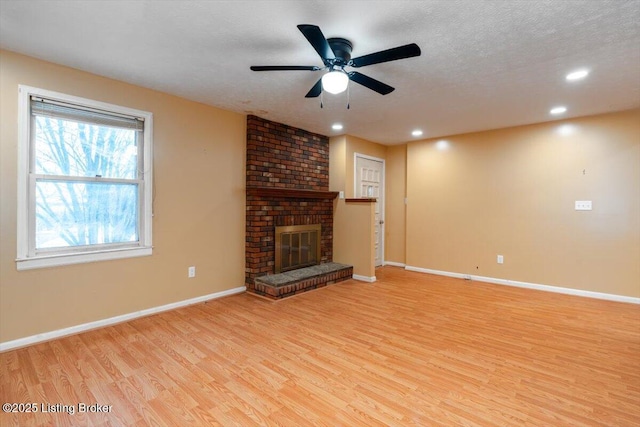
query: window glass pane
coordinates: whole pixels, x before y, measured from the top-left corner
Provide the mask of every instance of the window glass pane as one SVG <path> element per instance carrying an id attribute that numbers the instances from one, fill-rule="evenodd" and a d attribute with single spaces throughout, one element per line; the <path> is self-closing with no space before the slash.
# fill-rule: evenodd
<path id="1" fill-rule="evenodd" d="M 137 179 L 138 150 L 135 130 L 88 124 L 67 120 L 46 117 L 36 116 L 34 133 L 35 141 L 35 174 L 46 174 L 91 177 L 100 176 L 107 178 Z"/>
<path id="2" fill-rule="evenodd" d="M 72 181 L 37 181 L 36 186 L 36 249 L 115 243 L 135 242 L 139 240 L 137 229 L 138 221 L 138 184 L 87 183 Z"/>

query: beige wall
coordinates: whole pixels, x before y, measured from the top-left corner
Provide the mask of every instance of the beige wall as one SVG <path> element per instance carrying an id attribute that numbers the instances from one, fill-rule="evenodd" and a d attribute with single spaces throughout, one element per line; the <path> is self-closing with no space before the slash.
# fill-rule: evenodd
<path id="1" fill-rule="evenodd" d="M 406 212 L 405 200 L 406 192 L 406 159 L 407 145 L 401 145 L 399 146 L 388 146 L 386 152 L 386 171 L 385 226 L 385 261 L 403 264 L 405 263 L 405 249 L 406 241 L 405 237 L 406 229 L 406 224 L 405 220 Z"/>
<path id="2" fill-rule="evenodd" d="M 347 198 L 352 198 L 356 197 L 355 193 L 354 170 L 354 157 L 356 153 L 378 158 L 382 159 L 386 159 L 386 151 L 387 147 L 376 143 L 353 136 L 347 135 L 346 138 L 346 145 L 345 150 L 346 154 L 345 171 L 345 193 Z"/>
<path id="3" fill-rule="evenodd" d="M 333 258 L 335 262 L 353 265 L 353 274 L 369 278 L 375 277 L 375 259 L 374 232 L 373 223 L 375 212 L 374 203 L 349 203 L 342 199 L 334 201 L 334 249 Z"/>
<path id="4" fill-rule="evenodd" d="M 244 116 L 171 96 L 8 52 L 2 50 L 0 60 L 0 200 L 0 343 L 8 341 L 184 300 L 242 286 L 244 282 L 244 156 L 246 120 Z M 154 116 L 154 162 L 155 194 L 153 228 L 154 252 L 150 257 L 92 263 L 17 272 L 15 264 L 16 250 L 16 188 L 18 83 L 152 112 Z M 187 269 L 191 264 L 197 267 L 197 278 L 187 279 Z"/>
<path id="5" fill-rule="evenodd" d="M 345 197 L 350 198 L 355 198 L 354 185 L 354 157 L 356 153 L 363 154 L 368 156 L 380 158 L 384 160 L 386 157 L 387 147 L 373 142 L 349 135 L 343 135 L 330 138 L 330 187 L 331 191 L 345 191 Z"/>
<path id="6" fill-rule="evenodd" d="M 405 170 L 406 146 L 389 147 L 349 135 L 344 135 L 330 138 L 330 190 L 335 191 L 344 191 L 346 198 L 356 198 L 354 187 L 354 161 L 356 153 L 378 158 L 385 160 L 385 247 L 385 259 L 397 262 L 404 262 L 405 243 L 404 238 L 404 204 L 406 175 Z M 334 230 L 334 260 L 340 262 L 335 253 L 344 254 L 348 259 L 362 257 L 362 246 L 352 245 L 348 239 L 343 240 L 338 237 L 338 233 Z M 337 224 L 334 217 L 334 227 L 343 229 L 345 233 L 353 233 L 348 224 Z M 348 215 L 338 215 L 338 221 L 350 221 L 354 218 L 352 213 Z M 375 254 L 372 250 L 371 259 L 367 261 L 367 265 L 374 266 Z M 375 268 L 371 267 L 371 273 L 354 273 L 371 277 L 375 275 Z M 387 154 L 390 150 L 393 156 L 391 167 L 387 162 Z M 347 203 L 348 211 L 364 208 L 350 208 Z M 350 245 L 347 247 L 340 247 L 342 243 Z M 358 253 L 351 254 L 350 249 Z"/>
<path id="7" fill-rule="evenodd" d="M 347 197 L 355 197 L 355 178 L 354 161 L 356 153 L 381 159 L 385 161 L 384 236 L 384 261 L 404 263 L 405 242 L 404 237 L 405 220 L 404 205 L 406 174 L 402 159 L 406 157 L 406 146 L 386 146 L 353 136 L 347 135 L 345 145 L 346 156 L 345 185 Z M 391 154 L 391 165 L 389 158 Z"/>
<path id="8" fill-rule="evenodd" d="M 410 142 L 407 149 L 407 181 L 406 262 L 409 266 L 636 297 L 640 297 L 640 109 L 619 113 L 448 137 L 446 147 L 434 140 Z M 593 200 L 593 211 L 574 211 L 575 200 Z M 495 258 L 499 254 L 504 255 L 504 265 L 498 265 Z"/>
<path id="9" fill-rule="evenodd" d="M 330 137 L 329 148 L 329 191 L 345 191 L 346 155 L 346 135 L 334 137 Z"/>

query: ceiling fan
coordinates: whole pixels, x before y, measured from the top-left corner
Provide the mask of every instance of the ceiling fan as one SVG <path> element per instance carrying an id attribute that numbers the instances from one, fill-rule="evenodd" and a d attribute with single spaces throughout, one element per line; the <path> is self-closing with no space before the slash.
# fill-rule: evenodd
<path id="1" fill-rule="evenodd" d="M 340 93 L 347 89 L 349 80 L 353 81 L 383 95 L 391 93 L 394 88 L 382 82 L 355 71 L 346 71 L 344 67 L 352 67 L 357 68 L 380 63 L 418 56 L 422 53 L 417 44 L 413 43 L 377 52 L 352 59 L 351 54 L 353 45 L 349 40 L 342 38 L 332 38 L 326 39 L 319 27 L 314 25 L 297 25 L 298 28 L 320 56 L 324 64 L 323 68 L 319 66 L 253 66 L 249 68 L 254 71 L 286 71 L 290 70 L 299 71 L 310 71 L 329 70 L 317 82 L 305 96 L 309 98 L 318 97 L 324 90 L 331 93 Z"/>

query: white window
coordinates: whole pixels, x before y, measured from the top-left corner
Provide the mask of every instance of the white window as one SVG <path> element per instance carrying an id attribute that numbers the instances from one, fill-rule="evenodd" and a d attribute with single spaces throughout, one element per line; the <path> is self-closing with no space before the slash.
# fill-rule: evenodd
<path id="1" fill-rule="evenodd" d="M 85 99 L 21 85 L 19 89 L 19 112 L 17 250 L 17 270 L 139 256 L 151 255 L 152 175 L 152 117 L 151 113 Z"/>

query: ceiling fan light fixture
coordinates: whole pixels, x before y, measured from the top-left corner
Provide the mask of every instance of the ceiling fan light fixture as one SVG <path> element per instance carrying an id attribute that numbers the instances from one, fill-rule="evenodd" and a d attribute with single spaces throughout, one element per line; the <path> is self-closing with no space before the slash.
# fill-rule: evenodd
<path id="1" fill-rule="evenodd" d="M 349 82 L 349 78 L 345 71 L 339 70 L 334 70 L 329 72 L 322 76 L 322 86 L 323 90 L 332 94 L 338 94 L 344 92 L 347 88 Z"/>

